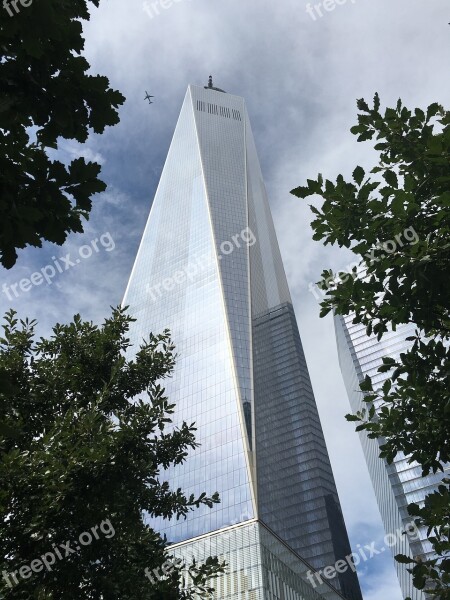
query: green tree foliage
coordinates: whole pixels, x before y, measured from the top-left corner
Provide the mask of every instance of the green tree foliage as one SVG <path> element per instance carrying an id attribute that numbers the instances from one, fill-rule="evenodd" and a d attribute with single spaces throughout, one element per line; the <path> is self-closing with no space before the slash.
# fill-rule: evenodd
<path id="1" fill-rule="evenodd" d="M 0 460 L 0 548 L 2 576 L 0 590 L 6 600 L 35 598 L 41 600 L 71 599 L 136 600 L 140 599 L 185 600 L 209 595 L 211 579 L 224 569 L 215 557 L 202 564 L 177 564 L 166 576 L 157 577 L 151 572 L 170 566 L 170 554 L 165 540 L 143 521 L 143 514 L 180 519 L 202 505 L 212 506 L 220 501 L 217 495 L 186 496 L 181 489 L 172 490 L 164 479 L 164 469 L 184 462 L 189 451 L 195 448 L 194 425 L 183 424 L 180 428 L 170 427 L 174 405 L 169 403 L 159 382 L 171 374 L 175 361 L 174 350 L 167 331 L 144 342 L 133 360 L 125 357 L 130 344 L 127 335 L 132 318 L 122 309 L 116 309 L 100 328 L 77 317 L 68 325 L 55 325 L 51 338 L 35 341 L 34 322 L 17 320 L 13 311 L 7 313 L 0 342 Z M 92 542 L 68 554 L 62 546 L 69 540 L 73 551 L 80 535 L 108 520 L 115 535 L 99 535 Z M 57 547 L 63 556 L 50 566 L 30 575 L 25 569 L 23 578 L 16 574 L 17 585 L 11 575 Z M 184 591 L 179 589 L 180 576 L 190 584 Z"/>
<path id="2" fill-rule="evenodd" d="M 105 184 L 99 179 L 100 165 L 77 158 L 67 165 L 48 156 L 48 149 L 57 149 L 58 139 L 86 141 L 90 130 L 101 134 L 107 126 L 119 123 L 117 108 L 126 100 L 119 92 L 112 90 L 106 77 L 87 73 L 91 66 L 82 55 L 84 40 L 82 33 L 82 21 L 90 18 L 87 0 L 36 0 L 26 7 L 18 4 L 19 12 L 15 11 L 10 2 L 0 9 L 0 262 L 8 269 L 17 261 L 17 249 L 30 245 L 40 247 L 43 239 L 62 245 L 69 232 L 83 232 L 82 219 L 88 219 L 91 208 L 91 196 L 106 189 Z M 89 0 L 97 7 L 100 0 Z"/>
<path id="3" fill-rule="evenodd" d="M 380 100 L 376 94 L 372 108 L 362 99 L 358 101 L 358 124 L 350 130 L 358 137 L 358 141 L 376 140 L 375 148 L 379 153 L 379 163 L 367 174 L 360 165 L 353 171 L 353 181 L 346 181 L 341 174 L 334 183 L 320 176 L 291 192 L 302 199 L 315 194 L 324 199 L 321 208 L 311 207 L 315 215 L 313 223 L 314 239 L 348 248 L 361 258 L 360 269 L 353 270 L 355 276 L 336 280 L 333 286 L 327 284 L 335 276 L 330 270 L 324 271 L 319 286 L 327 291 L 322 306 L 321 317 L 333 310 L 340 315 L 354 314 L 353 322 L 365 324 L 368 335 L 374 334 L 381 340 L 384 333 L 400 324 L 414 323 L 417 327 L 415 335 L 409 339 L 412 347 L 397 359 L 385 357 L 379 370 L 388 376 L 381 389 L 373 389 L 369 376 L 361 385 L 368 410 L 346 418 L 360 422 L 356 430 L 366 430 L 370 438 L 383 438 L 380 455 L 391 463 L 399 451 L 423 466 L 423 475 L 443 470 L 450 459 L 450 397 L 449 386 L 450 364 L 450 209 L 450 113 L 434 103 L 425 110 L 408 110 L 399 99 L 396 107 L 380 112 Z M 410 505 L 409 512 L 428 528 L 428 535 L 439 558 L 426 562 L 399 555 L 398 560 L 411 563 L 415 586 L 420 589 L 431 589 L 430 593 L 440 598 L 450 598 L 450 526 L 449 479 L 445 477 L 438 490 L 427 497 L 424 506 Z M 397 238 L 407 231 L 414 232 L 414 242 L 408 243 Z M 373 403 L 381 406 L 376 412 Z"/>

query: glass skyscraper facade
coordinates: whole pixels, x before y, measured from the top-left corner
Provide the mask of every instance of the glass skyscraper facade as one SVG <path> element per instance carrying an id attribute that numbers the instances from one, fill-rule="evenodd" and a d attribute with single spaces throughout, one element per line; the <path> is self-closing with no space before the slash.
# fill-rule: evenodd
<path id="1" fill-rule="evenodd" d="M 379 342 L 375 336 L 367 336 L 365 325 L 353 323 L 353 315 L 335 317 L 335 327 L 340 365 L 352 409 L 355 414 L 367 406 L 363 401 L 363 394 L 359 391 L 359 385 L 367 375 L 371 377 L 374 389 L 379 389 L 390 373 L 378 373 L 378 369 L 382 364 L 382 357 L 389 356 L 396 359 L 411 346 L 411 342 L 405 339 L 414 335 L 415 329 L 414 325 L 405 325 L 384 334 Z M 442 473 L 431 474 L 426 477 L 421 477 L 422 469 L 417 463 L 409 463 L 406 457 L 400 452 L 391 465 L 379 458 L 381 442 L 369 438 L 363 430 L 359 434 L 386 533 L 393 533 L 405 528 L 412 520 L 407 511 L 407 505 L 413 502 L 421 504 L 426 495 L 435 489 L 443 477 Z M 411 536 L 397 536 L 397 543 L 391 547 L 393 555 L 401 553 L 412 556 L 419 556 L 424 559 L 432 557 L 432 550 L 424 529 Z M 407 565 L 395 562 L 401 590 L 405 597 L 409 596 L 414 600 L 424 600 L 427 596 L 412 586 L 412 578 L 407 569 Z"/>
<path id="2" fill-rule="evenodd" d="M 333 565 L 351 552 L 303 351 L 244 100 L 211 86 L 189 86 L 123 302 L 136 319 L 130 334 L 135 346 L 152 331 L 170 330 L 179 355 L 172 379 L 164 382 L 168 397 L 176 406 L 175 424 L 196 422 L 198 447 L 182 465 L 168 469 L 164 475 L 172 488 L 195 494 L 220 492 L 221 504 L 193 511 L 185 521 L 152 520 L 153 527 L 167 536 L 175 554 L 200 558 L 215 554 L 228 562 L 230 571 L 216 583 L 216 598 L 231 598 L 304 600 L 320 598 L 362 600 L 355 569 L 349 568 L 330 579 L 318 578 L 313 586 L 306 574 Z"/>

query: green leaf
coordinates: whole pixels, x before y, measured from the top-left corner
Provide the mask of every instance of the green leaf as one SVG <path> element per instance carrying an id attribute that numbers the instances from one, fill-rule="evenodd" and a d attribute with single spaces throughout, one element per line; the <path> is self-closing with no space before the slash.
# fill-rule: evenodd
<path id="1" fill-rule="evenodd" d="M 313 194 L 310 189 L 309 187 L 298 187 L 294 189 L 290 191 L 290 193 L 300 198 L 305 198 Z"/>
<path id="2" fill-rule="evenodd" d="M 378 112 L 380 107 L 380 101 L 379 94 L 377 93 L 375 93 L 374 100 L 374 111 Z"/>
<path id="3" fill-rule="evenodd" d="M 367 128 L 365 125 L 359 124 L 360 125 L 353 126 L 350 130 L 352 134 L 357 135 L 365 132 Z"/>
<path id="4" fill-rule="evenodd" d="M 384 395 L 387 395 L 391 389 L 392 386 L 392 382 L 388 379 L 383 383 L 382 390 Z"/>
<path id="5" fill-rule="evenodd" d="M 442 110 L 439 104 L 437 103 L 433 103 L 428 107 L 427 112 L 427 116 L 426 114 L 427 121 L 431 118 L 435 116 Z"/>
<path id="6" fill-rule="evenodd" d="M 365 175 L 365 171 L 362 167 L 358 166 L 353 172 L 353 178 L 355 182 L 359 185 L 361 185 Z"/>
<path id="7" fill-rule="evenodd" d="M 358 422 L 361 420 L 359 416 L 351 414 L 347 414 L 345 418 L 346 418 L 347 421 Z"/>
<path id="8" fill-rule="evenodd" d="M 370 112 L 369 106 L 367 104 L 363 98 L 362 98 L 358 100 L 357 101 L 357 106 L 359 110 L 366 112 Z"/>
<path id="9" fill-rule="evenodd" d="M 383 177 L 386 181 L 391 187 L 398 188 L 398 181 L 397 176 L 395 172 L 390 170 L 386 170 L 383 174 Z"/>
<path id="10" fill-rule="evenodd" d="M 418 119 L 422 122 L 426 121 L 425 120 L 425 115 L 424 111 L 418 108 L 415 109 L 415 114 Z"/>
<path id="11" fill-rule="evenodd" d="M 398 554 L 394 556 L 394 557 L 396 561 L 402 564 L 413 564 L 414 562 L 414 560 L 412 558 L 402 554 Z"/>
<path id="12" fill-rule="evenodd" d="M 365 132 L 361 134 L 358 138 L 358 142 L 370 140 L 373 138 L 374 132 L 372 131 L 365 131 Z"/>
<path id="13" fill-rule="evenodd" d="M 366 392 L 373 391 L 373 389 L 371 379 L 367 374 L 364 379 L 360 384 L 360 387 L 361 391 Z"/>

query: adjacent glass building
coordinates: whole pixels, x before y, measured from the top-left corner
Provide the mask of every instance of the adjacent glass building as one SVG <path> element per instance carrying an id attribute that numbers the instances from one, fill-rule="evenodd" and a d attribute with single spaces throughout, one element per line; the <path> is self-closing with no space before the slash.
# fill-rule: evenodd
<path id="1" fill-rule="evenodd" d="M 212 509 L 204 507 L 190 514 L 185 521 L 154 520 L 151 524 L 168 538 L 175 554 L 199 558 L 217 554 L 229 563 L 229 572 L 216 583 L 216 598 L 261 600 L 362 599 L 354 568 L 342 569 L 331 578 L 319 577 L 312 582 L 311 572 L 333 565 L 351 552 L 303 351 L 244 100 L 213 87 L 211 79 L 208 87 L 189 86 L 123 302 L 137 319 L 130 334 L 136 346 L 151 332 L 170 328 L 179 355 L 173 378 L 164 382 L 169 399 L 176 404 L 175 425 L 184 421 L 197 423 L 199 448 L 192 452 L 185 463 L 164 473 L 172 488 L 195 494 L 220 492 L 221 502 Z"/>
<path id="2" fill-rule="evenodd" d="M 359 385 L 367 374 L 371 377 L 374 389 L 380 388 L 390 374 L 378 373 L 378 369 L 382 364 L 382 357 L 387 356 L 397 358 L 410 347 L 412 342 L 406 341 L 407 337 L 414 335 L 415 329 L 414 325 L 405 325 L 384 334 L 379 342 L 375 336 L 367 336 L 365 326 L 361 324 L 352 324 L 353 316 L 341 316 L 335 315 L 335 325 L 340 365 L 352 409 L 356 413 L 367 406 L 359 389 Z M 442 473 L 432 474 L 426 477 L 421 477 L 422 469 L 417 463 L 409 463 L 406 457 L 400 453 L 391 465 L 379 458 L 379 440 L 370 439 L 363 430 L 359 435 L 369 470 L 386 533 L 393 534 L 404 529 L 412 520 L 407 511 L 407 505 L 413 502 L 420 504 L 428 493 L 432 492 L 443 477 Z M 410 536 L 397 536 L 397 543 L 390 548 L 394 556 L 398 553 L 425 558 L 431 558 L 432 550 L 425 529 Z M 412 586 L 412 578 L 405 565 L 395 562 L 401 590 L 405 597 L 409 596 L 414 600 L 425 600 L 426 595 Z"/>

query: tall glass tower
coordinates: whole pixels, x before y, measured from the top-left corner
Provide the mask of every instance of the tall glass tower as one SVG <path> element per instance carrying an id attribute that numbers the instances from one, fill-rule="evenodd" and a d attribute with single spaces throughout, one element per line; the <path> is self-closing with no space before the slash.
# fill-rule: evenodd
<path id="1" fill-rule="evenodd" d="M 388 377 L 388 373 L 378 373 L 378 369 L 382 364 L 382 357 L 387 356 L 398 359 L 401 353 L 408 350 L 412 343 L 405 338 L 415 335 L 415 325 L 405 325 L 384 334 L 379 342 L 376 336 L 367 336 L 365 325 L 353 323 L 353 315 L 348 316 L 335 316 L 335 325 L 340 365 L 352 409 L 356 413 L 366 407 L 359 386 L 367 374 L 371 377 L 374 389 L 379 389 Z M 421 504 L 427 494 L 433 491 L 438 485 L 443 477 L 442 473 L 431 474 L 422 478 L 422 468 L 416 463 L 409 463 L 407 457 L 400 453 L 391 465 L 379 458 L 380 446 L 379 440 L 369 439 L 366 432 L 362 430 L 359 434 L 386 533 L 393 534 L 404 529 L 412 520 L 407 511 L 407 505 L 413 502 Z M 411 528 L 412 535 L 396 536 L 396 543 L 391 546 L 393 555 L 402 554 L 421 557 L 425 559 L 432 557 L 432 548 L 427 539 L 426 528 L 418 532 Z M 425 600 L 426 596 L 420 591 L 413 587 L 411 575 L 407 571 L 408 565 L 395 562 L 395 565 L 402 593 L 414 600 Z M 450 470 L 448 465 L 447 474 Z"/>
<path id="2" fill-rule="evenodd" d="M 152 521 L 152 525 L 168 538 L 176 555 L 201 559 L 213 554 L 223 558 L 229 565 L 228 573 L 217 582 L 216 598 L 257 600 L 362 599 L 354 567 L 312 577 L 310 573 L 331 566 L 351 552 L 303 351 L 244 100 L 214 87 L 211 78 L 208 87 L 189 86 L 123 302 L 137 321 L 131 333 L 135 345 L 150 332 L 170 328 L 179 355 L 173 378 L 165 385 L 168 396 L 176 406 L 175 424 L 185 421 L 198 425 L 197 441 L 201 444 L 182 465 L 165 472 L 170 487 L 194 494 L 219 491 L 222 501 L 212 509 L 204 507 L 190 514 L 185 521 Z"/>

